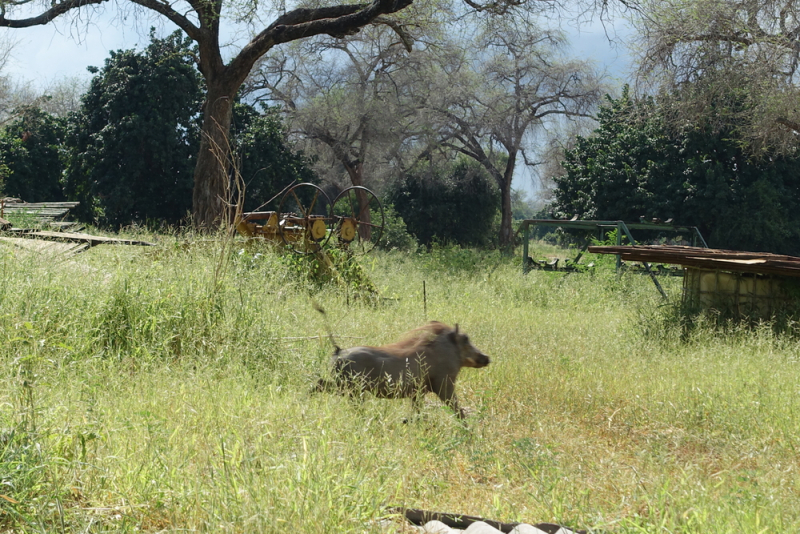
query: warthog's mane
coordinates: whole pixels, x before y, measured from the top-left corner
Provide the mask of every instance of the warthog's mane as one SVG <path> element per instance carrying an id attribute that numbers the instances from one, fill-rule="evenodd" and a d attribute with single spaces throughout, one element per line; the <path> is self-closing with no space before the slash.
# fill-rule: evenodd
<path id="1" fill-rule="evenodd" d="M 430 321 L 429 323 L 414 329 L 408 332 L 398 341 L 394 343 L 382 346 L 377 348 L 392 355 L 399 357 L 408 357 L 412 355 L 421 353 L 435 341 L 441 334 L 452 332 L 453 328 L 443 323 L 436 321 Z"/>

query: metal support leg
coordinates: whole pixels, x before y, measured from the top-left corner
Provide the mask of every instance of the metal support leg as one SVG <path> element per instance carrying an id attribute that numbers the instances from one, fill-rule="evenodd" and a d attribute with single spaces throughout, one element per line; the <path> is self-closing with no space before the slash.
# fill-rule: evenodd
<path id="1" fill-rule="evenodd" d="M 641 263 L 645 268 L 650 277 L 664 299 L 665 300 L 669 300 L 665 292 L 647 262 L 642 261 Z M 625 231 L 626 235 L 630 241 L 631 245 L 635 245 L 636 243 L 630 232 L 627 227 L 622 221 L 618 221 L 618 228 Z M 620 242 L 620 230 L 618 230 L 618 245 Z"/>
<path id="2" fill-rule="evenodd" d="M 522 266 L 522 270 L 523 274 L 527 274 L 529 272 L 530 268 L 528 260 L 529 248 L 529 237 L 530 239 L 529 231 L 529 227 L 530 226 L 526 225 L 523 232 L 523 243 Z"/>

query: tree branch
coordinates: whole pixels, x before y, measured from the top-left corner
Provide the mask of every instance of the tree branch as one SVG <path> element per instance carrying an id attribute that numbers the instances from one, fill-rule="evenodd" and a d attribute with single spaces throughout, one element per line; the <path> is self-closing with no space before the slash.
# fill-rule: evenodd
<path id="1" fill-rule="evenodd" d="M 400 23 L 384 17 L 377 17 L 373 23 L 386 25 L 394 31 L 398 36 L 407 52 L 412 52 L 412 47 L 414 40 L 412 36 L 408 33 Z"/>
<path id="2" fill-rule="evenodd" d="M 55 4 L 49 9 L 37 16 L 25 19 L 10 20 L 5 18 L 5 6 L 3 6 L 0 15 L 0 27 L 21 28 L 47 24 L 57 17 L 73 9 L 76 9 L 86 5 L 99 4 L 108 0 L 69 0 L 67 1 Z"/>
<path id="3" fill-rule="evenodd" d="M 245 77 L 256 60 L 277 44 L 283 43 L 322 34 L 340 37 L 357 32 L 362 27 L 368 24 L 380 15 L 397 12 L 410 5 L 413 0 L 375 0 L 370 4 L 342 5 L 316 9 L 296 9 L 280 17 L 245 46 L 229 65 L 232 71 Z"/>
<path id="4" fill-rule="evenodd" d="M 796 134 L 800 134 L 800 123 L 784 118 L 778 117 L 780 118 L 776 118 L 776 122 L 781 125 L 790 129 Z"/>
<path id="5" fill-rule="evenodd" d="M 194 42 L 199 42 L 201 38 L 199 29 L 184 16 L 176 11 L 169 5 L 158 0 L 130 0 L 134 3 L 146 8 L 154 11 L 166 17 L 184 31 Z"/>

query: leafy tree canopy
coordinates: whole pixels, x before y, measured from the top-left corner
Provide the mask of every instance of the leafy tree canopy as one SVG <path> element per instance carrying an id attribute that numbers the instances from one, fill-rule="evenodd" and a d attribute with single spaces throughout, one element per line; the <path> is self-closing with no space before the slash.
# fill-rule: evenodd
<path id="1" fill-rule="evenodd" d="M 598 114 L 599 126 L 590 138 L 579 137 L 575 148 L 566 152 L 564 167 L 568 174 L 556 179 L 556 209 L 565 217 L 637 221 L 640 217 L 674 219 L 677 223 L 698 226 L 711 247 L 798 254 L 800 249 L 796 242 L 800 234 L 800 160 L 796 157 L 775 155 L 754 160 L 746 151 L 736 134 L 735 124 L 725 124 L 724 112 L 736 99 L 728 100 L 720 113 L 707 115 L 721 120 L 714 124 L 705 119 L 676 129 L 671 118 L 674 101 L 668 106 L 652 99 L 634 99 L 626 87 L 620 99 L 609 98 Z"/>
<path id="2" fill-rule="evenodd" d="M 72 122 L 70 135 L 73 152 L 67 175 L 69 194 L 83 202 L 84 216 L 96 216 L 100 223 L 116 226 L 153 219 L 176 223 L 191 209 L 193 160 L 198 146 L 198 121 L 202 99 L 202 80 L 190 60 L 192 53 L 191 42 L 176 32 L 165 39 L 154 39 L 141 54 L 132 50 L 112 52 L 102 69 L 89 69 L 96 74 L 83 98 L 81 109 Z M 91 207 L 97 208 L 95 213 L 86 210 Z"/>
<path id="3" fill-rule="evenodd" d="M 56 201 L 65 200 L 61 182 L 62 178 L 64 152 L 63 143 L 66 130 L 66 121 L 46 113 L 36 107 L 27 107 L 17 110 L 16 119 L 0 131 L 0 164 L 7 166 L 6 173 L 4 195 L 17 197 L 27 202 Z"/>

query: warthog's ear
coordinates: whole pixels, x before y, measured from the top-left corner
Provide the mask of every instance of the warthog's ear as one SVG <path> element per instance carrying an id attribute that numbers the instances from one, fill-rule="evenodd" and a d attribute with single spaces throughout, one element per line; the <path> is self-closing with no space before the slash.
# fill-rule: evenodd
<path id="1" fill-rule="evenodd" d="M 457 344 L 458 330 L 458 324 L 455 324 L 455 327 L 453 331 L 449 333 L 448 338 L 455 344 Z"/>

